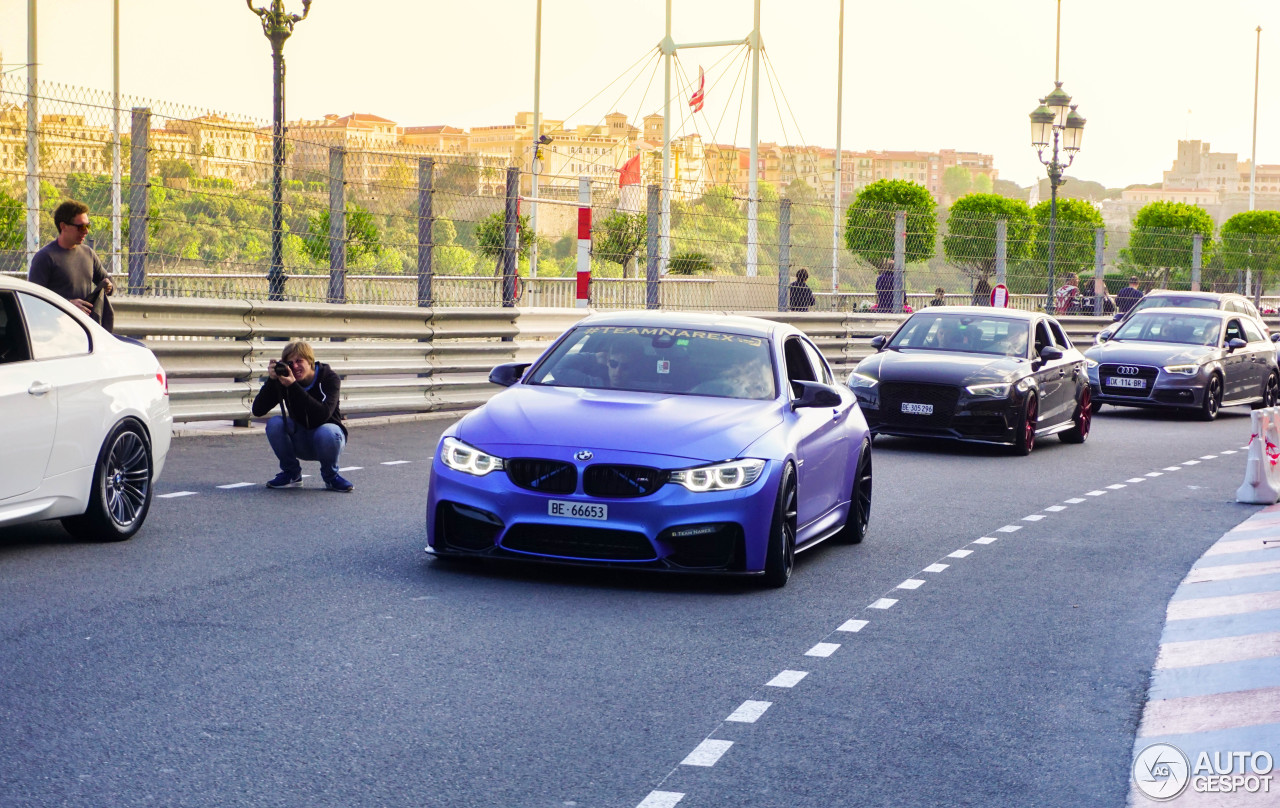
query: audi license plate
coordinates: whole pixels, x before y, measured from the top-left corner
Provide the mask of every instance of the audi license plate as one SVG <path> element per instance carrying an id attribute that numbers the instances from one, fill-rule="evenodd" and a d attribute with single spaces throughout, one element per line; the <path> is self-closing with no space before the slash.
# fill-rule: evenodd
<path id="1" fill-rule="evenodd" d="M 933 414 L 934 409 L 933 405 L 929 404 L 913 403 L 903 402 L 901 405 L 901 413 L 924 415 L 929 415 Z"/>
<path id="2" fill-rule="evenodd" d="M 1108 377 L 1107 382 L 1108 386 L 1138 389 L 1145 389 L 1147 380 L 1140 378 Z"/>
<path id="3" fill-rule="evenodd" d="M 568 501 L 552 500 L 548 504 L 548 512 L 549 516 L 564 518 L 586 519 L 602 521 L 607 521 L 607 504 L 591 504 Z"/>

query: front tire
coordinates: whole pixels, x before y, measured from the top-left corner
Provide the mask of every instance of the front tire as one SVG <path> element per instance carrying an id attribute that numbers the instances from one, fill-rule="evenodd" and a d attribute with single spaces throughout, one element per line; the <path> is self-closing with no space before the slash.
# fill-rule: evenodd
<path id="1" fill-rule="evenodd" d="M 1090 390 L 1086 385 L 1081 394 L 1081 399 L 1072 420 L 1074 425 L 1072 429 L 1062 432 L 1059 436 L 1062 442 L 1070 444 L 1081 444 L 1085 442 L 1090 432 L 1093 411 Z"/>
<path id="2" fill-rule="evenodd" d="M 1263 388 L 1262 396 L 1261 400 L 1251 405 L 1254 410 L 1277 406 L 1280 401 L 1280 377 L 1275 373 L 1271 373 L 1268 378 Z"/>
<path id="3" fill-rule="evenodd" d="M 764 570 L 764 586 L 771 588 L 781 588 L 788 582 L 794 567 L 798 499 L 793 466 L 788 463 L 784 468 L 780 482 L 769 537 Z"/>
<path id="4" fill-rule="evenodd" d="M 871 443 L 868 438 L 863 443 L 859 451 L 849 508 L 849 514 L 844 526 L 835 537 L 838 542 L 849 544 L 856 544 L 862 542 L 865 536 L 869 521 L 873 481 Z"/>
<path id="5" fill-rule="evenodd" d="M 1210 379 L 1206 387 L 1203 401 L 1200 409 L 1197 414 L 1200 421 L 1214 421 L 1220 409 L 1223 392 L 1223 385 L 1222 378 L 1215 373 Z"/>
<path id="6" fill-rule="evenodd" d="M 140 529 L 148 514 L 153 492 L 152 485 L 153 466 L 150 446 L 141 427 L 136 422 L 126 421 L 116 426 L 103 444 L 94 470 L 88 508 L 84 514 L 63 519 L 62 524 L 74 536 L 83 540 L 106 541 L 121 541 L 129 539 Z"/>
<path id="7" fill-rule="evenodd" d="M 1038 397 L 1032 393 L 1028 395 L 1018 427 L 1018 433 L 1014 447 L 1014 453 L 1020 456 L 1029 455 L 1034 448 L 1036 439 L 1036 430 L 1038 423 Z"/>

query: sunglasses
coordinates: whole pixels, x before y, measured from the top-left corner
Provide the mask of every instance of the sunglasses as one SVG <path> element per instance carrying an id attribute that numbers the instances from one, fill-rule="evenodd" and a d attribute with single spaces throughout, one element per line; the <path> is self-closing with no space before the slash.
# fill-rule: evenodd
<path id="1" fill-rule="evenodd" d="M 82 232 L 88 232 L 92 226 L 88 223 L 63 223 L 70 227 L 76 228 Z"/>

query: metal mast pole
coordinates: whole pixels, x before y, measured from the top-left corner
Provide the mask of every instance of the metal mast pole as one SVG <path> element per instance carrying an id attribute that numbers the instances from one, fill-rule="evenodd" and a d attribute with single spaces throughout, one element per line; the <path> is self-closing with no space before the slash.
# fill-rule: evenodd
<path id="1" fill-rule="evenodd" d="M 120 0 L 113 0 L 113 90 L 112 113 L 112 156 L 111 231 L 112 241 L 111 274 L 118 277 L 121 271 L 121 165 L 120 100 Z"/>
<path id="2" fill-rule="evenodd" d="M 842 90 L 843 66 L 844 0 L 840 0 L 839 7 L 838 58 L 836 134 L 834 184 L 831 287 L 833 293 L 838 290 L 838 264 L 841 221 L 842 187 Z"/>
<path id="3" fill-rule="evenodd" d="M 1254 96 L 1251 162 L 1249 196 L 1249 210 L 1253 211 L 1255 207 L 1256 165 L 1257 118 L 1260 59 L 1260 36 L 1262 28 L 1257 26 L 1257 39 L 1255 63 L 1255 91 Z"/>
<path id="4" fill-rule="evenodd" d="M 659 274 L 666 274 L 670 253 L 670 219 L 671 157 L 670 143 L 671 125 L 671 84 L 672 62 L 676 47 L 671 35 L 672 19 L 672 0 L 666 0 L 665 36 L 661 43 L 661 48 L 664 55 L 664 100 L 661 199 L 661 236 L 659 240 Z"/>
<path id="5" fill-rule="evenodd" d="M 541 42 L 542 0 L 537 0 L 536 7 L 533 128 L 531 147 L 533 156 L 531 178 L 530 225 L 533 237 L 530 243 L 530 277 L 537 277 L 538 256 L 537 237 L 538 216 L 539 174 L 541 167 L 539 156 L 541 147 L 538 141 L 541 134 L 540 99 L 540 66 Z"/>
<path id="6" fill-rule="evenodd" d="M 27 215 L 26 229 L 27 263 L 28 268 L 39 247 L 40 201 L 40 187 L 39 144 L 37 135 L 38 107 L 37 87 L 38 81 L 37 36 L 37 0 L 28 0 L 28 35 L 27 50 L 28 54 L 27 77 L 28 88 L 26 113 L 27 187 L 26 195 Z"/>
<path id="7" fill-rule="evenodd" d="M 749 195 L 748 206 L 747 262 L 746 276 L 756 276 L 758 259 L 758 142 L 759 58 L 762 45 L 760 34 L 760 0 L 754 0 L 754 23 L 750 39 L 752 51 L 752 94 L 751 111 Z"/>

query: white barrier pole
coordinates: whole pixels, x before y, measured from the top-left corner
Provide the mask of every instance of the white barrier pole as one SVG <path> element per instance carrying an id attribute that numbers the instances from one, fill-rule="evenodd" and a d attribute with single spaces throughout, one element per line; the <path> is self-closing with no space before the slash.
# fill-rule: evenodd
<path id="1" fill-rule="evenodd" d="M 579 178 L 578 238 L 577 269 L 576 307 L 584 308 L 589 306 L 591 233 L 592 225 L 591 191 L 589 177 L 584 176 Z"/>
<path id="2" fill-rule="evenodd" d="M 1280 408 L 1272 407 L 1253 411 L 1251 417 L 1252 429 L 1248 452 L 1244 481 L 1237 491 L 1237 502 L 1270 505 L 1280 501 L 1280 469 L 1276 468 L 1280 460 Z"/>

